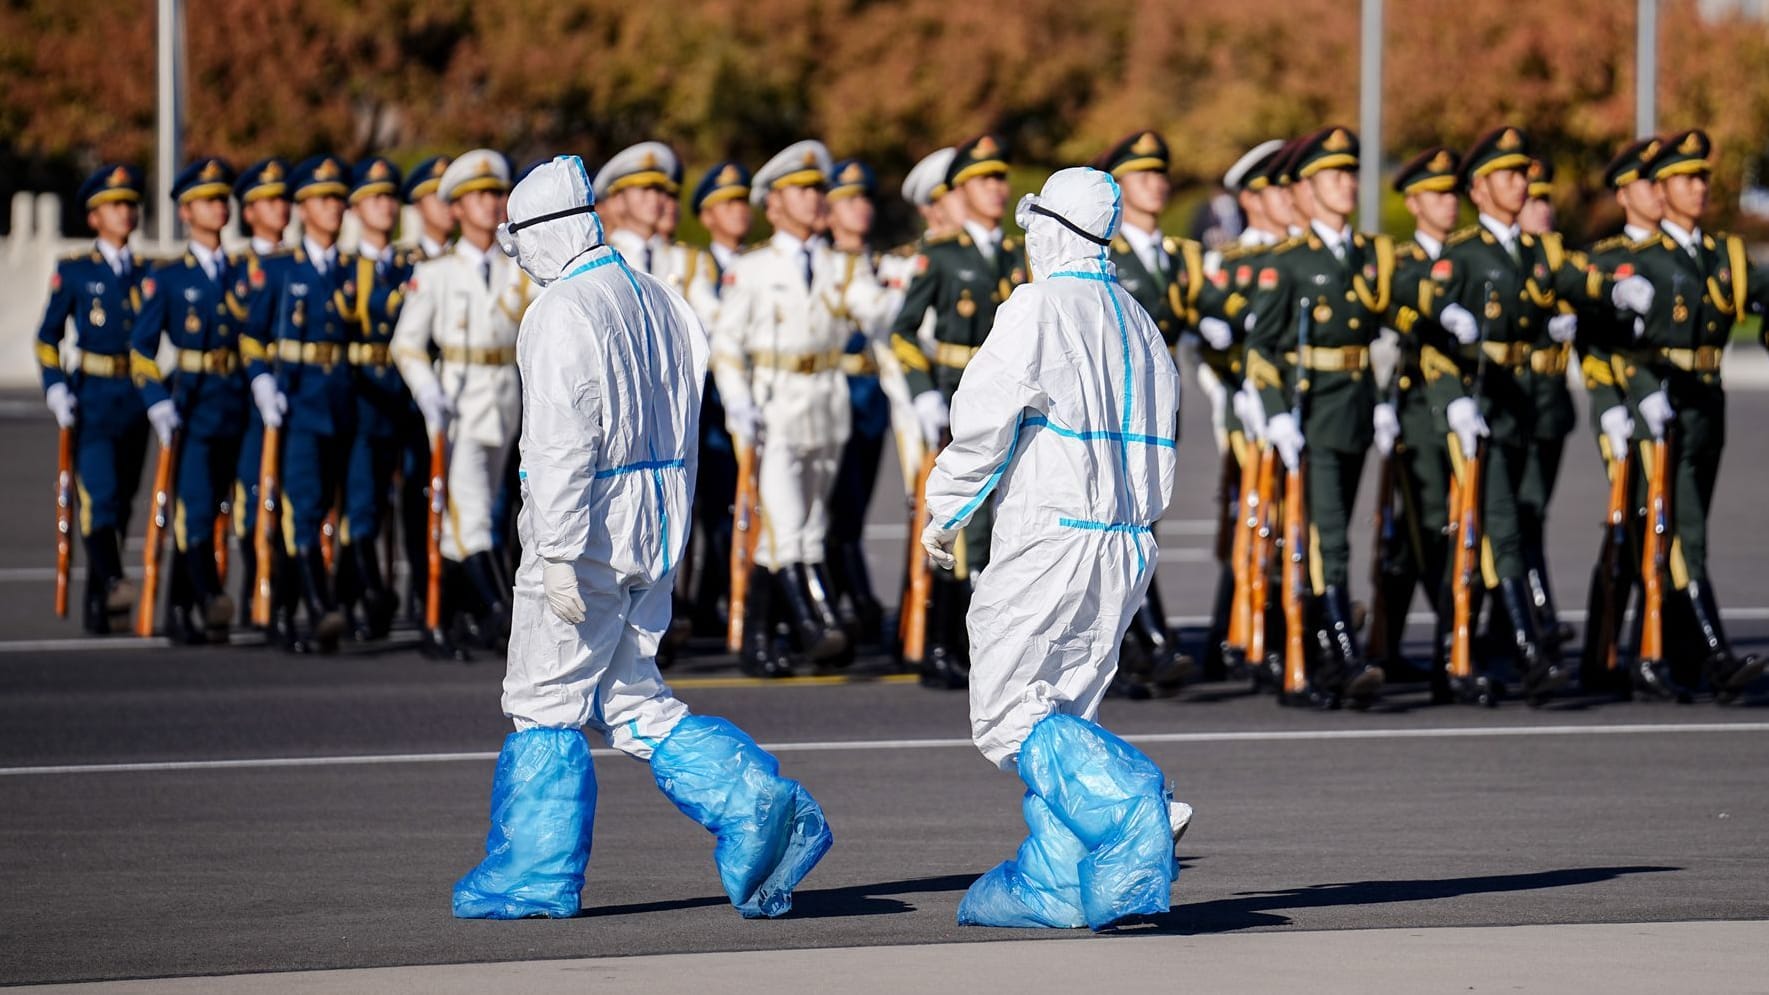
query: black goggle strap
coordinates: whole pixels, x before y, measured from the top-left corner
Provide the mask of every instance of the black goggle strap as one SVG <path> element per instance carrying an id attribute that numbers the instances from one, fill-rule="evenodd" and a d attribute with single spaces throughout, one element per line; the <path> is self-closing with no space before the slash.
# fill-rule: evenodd
<path id="1" fill-rule="evenodd" d="M 1105 247 L 1110 245 L 1110 239 L 1093 234 L 1081 228 L 1063 216 L 1044 207 L 1040 204 L 1033 204 L 1028 206 L 1028 210 L 1032 213 L 1051 218 L 1075 234 L 1097 245 Z"/>
<path id="2" fill-rule="evenodd" d="M 513 234 L 521 229 L 535 225 L 581 214 L 594 212 L 596 207 L 592 204 L 588 204 L 516 222 L 507 222 L 505 227 L 507 232 Z"/>

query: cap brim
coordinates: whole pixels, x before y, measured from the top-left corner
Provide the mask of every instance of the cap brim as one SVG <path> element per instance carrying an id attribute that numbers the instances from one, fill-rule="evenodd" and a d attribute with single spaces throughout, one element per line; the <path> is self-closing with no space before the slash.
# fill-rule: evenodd
<path id="1" fill-rule="evenodd" d="M 1522 170 L 1528 167 L 1530 160 L 1527 155 L 1520 153 L 1512 153 L 1498 156 L 1483 163 L 1472 170 L 1470 174 L 1471 178 L 1476 178 L 1488 175 L 1494 172 L 1509 170 Z"/>
<path id="2" fill-rule="evenodd" d="M 989 176 L 1007 177 L 1010 171 L 1007 163 L 1001 160 L 983 160 L 969 165 L 958 171 L 949 182 L 950 187 L 955 188 L 972 179 Z"/>
<path id="3" fill-rule="evenodd" d="M 1703 158 L 1685 160 L 1669 163 L 1652 171 L 1652 179 L 1659 179 L 1667 176 L 1695 174 L 1712 171 L 1711 161 Z"/>
<path id="4" fill-rule="evenodd" d="M 625 189 L 649 187 L 670 191 L 673 185 L 667 173 L 647 170 L 625 175 L 613 180 L 608 184 L 606 193 L 612 194 Z"/>
<path id="5" fill-rule="evenodd" d="M 323 182 L 306 185 L 296 190 L 294 199 L 298 203 L 317 197 L 336 197 L 343 198 L 348 195 L 348 189 L 342 182 Z"/>
<path id="6" fill-rule="evenodd" d="M 440 186 L 440 178 L 426 180 L 415 185 L 406 193 L 406 198 L 409 203 L 415 203 L 425 197 L 437 192 Z"/>
<path id="7" fill-rule="evenodd" d="M 1404 185 L 1400 191 L 1403 195 L 1418 192 L 1449 192 L 1455 190 L 1457 186 L 1457 179 L 1453 174 L 1424 177 Z"/>
<path id="8" fill-rule="evenodd" d="M 696 207 L 696 212 L 712 205 L 733 200 L 747 199 L 751 191 L 749 186 L 730 186 L 713 191 L 701 199 Z"/>
<path id="9" fill-rule="evenodd" d="M 398 189 L 392 182 L 377 182 L 363 185 L 357 188 L 349 194 L 349 203 L 353 205 L 369 197 L 381 195 L 395 195 Z"/>
<path id="10" fill-rule="evenodd" d="M 130 189 L 112 189 L 98 192 L 87 199 L 86 206 L 90 209 L 108 203 L 139 203 L 142 195 L 137 191 Z"/>
<path id="11" fill-rule="evenodd" d="M 277 182 L 258 185 L 248 189 L 241 198 L 242 204 L 248 204 L 267 199 L 287 198 L 288 192 L 286 183 Z"/>
<path id="12" fill-rule="evenodd" d="M 510 185 L 500 177 L 494 176 L 484 176 L 470 179 L 458 184 L 449 191 L 444 199 L 451 202 L 457 199 L 464 194 L 484 190 L 506 192 L 510 191 Z"/>
<path id="13" fill-rule="evenodd" d="M 194 186 L 180 193 L 177 199 L 178 204 L 185 204 L 193 201 L 207 199 L 224 199 L 231 195 L 232 189 L 230 184 L 221 182 L 209 182 Z"/>
<path id="14" fill-rule="evenodd" d="M 1347 153 L 1335 153 L 1312 161 L 1298 169 L 1297 178 L 1304 179 L 1326 170 L 1333 169 L 1355 169 L 1359 163 L 1358 157 Z"/>
<path id="15" fill-rule="evenodd" d="M 819 168 L 808 168 L 785 174 L 773 180 L 769 185 L 769 189 L 781 189 L 791 187 L 804 187 L 824 185 L 826 181 L 826 174 Z"/>
<path id="16" fill-rule="evenodd" d="M 1165 172 L 1171 167 L 1167 160 L 1156 157 L 1143 157 L 1128 160 L 1118 165 L 1111 170 L 1111 175 L 1116 178 L 1121 178 L 1129 173 L 1151 171 Z"/>

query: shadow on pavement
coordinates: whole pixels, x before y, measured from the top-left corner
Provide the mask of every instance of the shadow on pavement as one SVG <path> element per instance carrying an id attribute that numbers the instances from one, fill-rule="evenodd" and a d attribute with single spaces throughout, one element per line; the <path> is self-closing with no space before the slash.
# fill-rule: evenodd
<path id="1" fill-rule="evenodd" d="M 1668 866 L 1634 865 L 1566 869 L 1513 874 L 1410 880 L 1374 880 L 1314 885 L 1278 891 L 1240 893 L 1233 897 L 1177 907 L 1169 913 L 1126 928 L 1126 932 L 1188 934 L 1215 933 L 1267 926 L 1290 925 L 1292 918 L 1272 911 L 1440 900 L 1478 894 L 1507 893 L 1595 884 L 1628 875 L 1677 871 L 1684 868 Z"/>
<path id="2" fill-rule="evenodd" d="M 915 911 L 915 905 L 887 896 L 959 891 L 967 889 L 977 874 L 958 874 L 838 888 L 799 891 L 794 896 L 792 911 L 785 918 L 834 918 L 858 916 L 901 914 Z M 602 917 L 654 912 L 664 912 L 728 905 L 728 900 L 723 896 L 618 905 L 584 909 L 580 917 Z"/>

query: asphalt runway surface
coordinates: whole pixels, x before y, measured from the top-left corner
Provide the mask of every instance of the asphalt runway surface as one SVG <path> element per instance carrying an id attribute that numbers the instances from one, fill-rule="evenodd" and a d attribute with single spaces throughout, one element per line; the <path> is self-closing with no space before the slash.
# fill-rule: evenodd
<path id="1" fill-rule="evenodd" d="M 494 754 L 509 727 L 498 711 L 499 661 L 463 666 L 424 662 L 404 643 L 299 659 L 249 645 L 178 650 L 128 639 L 89 641 L 51 612 L 53 426 L 32 398 L 0 399 L 0 447 L 14 458 L 0 489 L 0 885 L 0 984 L 700 953 L 831 948 L 827 960 L 861 970 L 861 946 L 939 952 L 944 944 L 988 940 L 1085 939 L 1087 934 L 958 928 L 953 917 L 965 887 L 1020 842 L 1019 781 L 994 769 L 968 745 L 964 695 L 923 690 L 876 656 L 860 660 L 850 681 L 760 684 L 739 678 L 728 656 L 694 654 L 668 673 L 694 710 L 729 717 L 773 749 L 825 806 L 838 842 L 780 921 L 742 921 L 718 888 L 708 835 L 664 800 L 640 763 L 598 754 L 599 811 L 582 917 L 568 921 L 462 922 L 449 916 L 449 887 L 481 854 Z M 1172 981 L 1186 978 L 1187 950 L 1239 950 L 1252 959 L 1300 955 L 1209 944 L 1259 932 L 1317 938 L 1321 931 L 1748 921 L 1769 918 L 1769 716 L 1761 690 L 1734 706 L 1621 704 L 1570 694 L 1546 708 L 1428 708 L 1423 687 L 1398 688 L 1370 713 L 1287 711 L 1234 685 L 1216 683 L 1153 702 L 1108 701 L 1101 719 L 1148 751 L 1196 810 L 1171 913 L 1077 947 L 1077 963 L 1159 972 L 1169 948 L 1115 958 L 1112 943 L 1171 944 Z M 1768 534 L 1755 511 L 1769 477 L 1753 427 L 1769 416 L 1769 391 L 1735 391 L 1730 400 L 1734 431 L 1716 505 L 1714 580 L 1741 649 L 1769 642 Z M 1180 487 L 1160 534 L 1166 606 L 1195 640 L 1211 589 L 1216 461 L 1198 391 L 1187 391 Z M 1551 552 L 1563 609 L 1580 608 L 1603 495 L 1589 434 L 1581 424 L 1554 507 Z M 880 589 L 894 589 L 903 542 L 896 476 L 888 469 L 872 511 L 869 547 Z M 682 961 L 659 958 L 675 971 L 635 990 L 708 990 Z M 1568 938 L 1518 947 L 1545 961 L 1583 941 Z M 1689 988 L 1739 988 L 1739 983 L 1694 974 Z M 954 967 L 904 954 L 902 963 L 924 963 L 950 981 Z M 1367 569 L 1367 537 L 1353 546 L 1358 577 Z M 367 975 L 326 990 L 374 988 Z"/>

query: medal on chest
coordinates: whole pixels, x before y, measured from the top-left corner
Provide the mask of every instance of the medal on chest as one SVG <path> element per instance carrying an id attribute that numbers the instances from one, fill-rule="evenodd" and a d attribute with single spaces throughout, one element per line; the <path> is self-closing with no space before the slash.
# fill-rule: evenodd
<path id="1" fill-rule="evenodd" d="M 106 324 L 107 316 L 101 301 L 95 298 L 92 302 L 88 317 L 89 324 L 95 328 L 102 328 Z"/>
<path id="2" fill-rule="evenodd" d="M 977 310 L 976 302 L 972 299 L 970 291 L 966 289 L 961 292 L 961 297 L 956 306 L 956 311 L 959 316 L 967 319 L 973 317 Z"/>
<path id="3" fill-rule="evenodd" d="M 1690 316 L 1689 310 L 1683 297 L 1680 295 L 1675 299 L 1672 311 L 1672 322 L 1680 324 L 1687 322 Z"/>
<path id="4" fill-rule="evenodd" d="M 189 333 L 194 334 L 199 333 L 202 329 L 202 322 L 199 316 L 195 310 L 191 309 L 188 313 L 185 322 L 185 330 Z"/>

